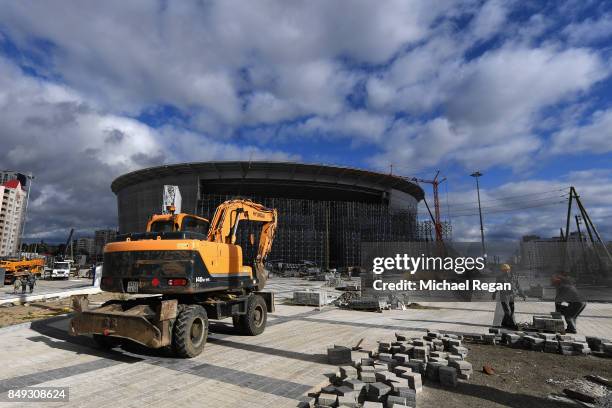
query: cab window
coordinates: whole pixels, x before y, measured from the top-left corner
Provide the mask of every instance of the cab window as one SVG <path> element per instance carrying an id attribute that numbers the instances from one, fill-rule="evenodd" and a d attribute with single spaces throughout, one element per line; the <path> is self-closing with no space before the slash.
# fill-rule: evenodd
<path id="1" fill-rule="evenodd" d="M 184 217 L 182 227 L 183 231 L 195 232 L 203 234 L 207 234 L 209 225 L 208 222 L 192 217 Z"/>
<path id="2" fill-rule="evenodd" d="M 156 221 L 152 223 L 150 228 L 151 232 L 170 232 L 174 231 L 173 225 L 173 221 L 171 220 L 168 220 L 164 221 Z"/>

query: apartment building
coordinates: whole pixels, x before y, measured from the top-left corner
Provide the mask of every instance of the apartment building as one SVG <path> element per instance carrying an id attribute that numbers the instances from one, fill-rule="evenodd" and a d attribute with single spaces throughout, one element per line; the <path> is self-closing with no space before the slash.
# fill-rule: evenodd
<path id="1" fill-rule="evenodd" d="M 0 210 L 0 256 L 5 256 L 17 254 L 20 240 L 20 236 L 25 214 L 26 196 L 26 192 L 22 189 L 22 185 L 19 180 L 15 179 L 7 181 L 0 186 L 0 195 L 1 199 Z"/>

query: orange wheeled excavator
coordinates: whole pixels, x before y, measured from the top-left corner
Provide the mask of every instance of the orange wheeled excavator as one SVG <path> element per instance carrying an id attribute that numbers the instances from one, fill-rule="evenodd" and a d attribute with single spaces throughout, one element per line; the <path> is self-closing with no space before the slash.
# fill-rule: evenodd
<path id="1" fill-rule="evenodd" d="M 216 210 L 210 223 L 204 218 L 185 213 L 174 214 L 174 208 L 169 205 L 168 214 L 153 215 L 148 222 L 146 232 L 120 235 L 115 242 L 105 245 L 101 284 L 102 291 L 140 295 L 156 295 L 124 300 L 112 300 L 95 309 L 89 309 L 87 296 L 73 296 L 72 303 L 76 313 L 71 321 L 70 330 L 72 335 L 91 334 L 101 347 L 110 348 L 120 345 L 125 338 L 152 348 L 171 346 L 178 356 L 189 358 L 200 354 L 206 342 L 208 331 L 208 319 L 218 320 L 231 317 L 235 327 L 241 334 L 258 335 L 264 331 L 268 312 L 274 311 L 274 297 L 272 292 L 263 292 L 267 277 L 264 262 L 271 249 L 277 224 L 277 211 L 248 200 L 237 199 L 224 202 Z M 257 253 L 252 266 L 244 265 L 242 247 L 236 244 L 238 226 L 245 221 L 261 223 Z M 255 237 L 251 233 L 249 240 L 252 246 L 255 242 Z"/>

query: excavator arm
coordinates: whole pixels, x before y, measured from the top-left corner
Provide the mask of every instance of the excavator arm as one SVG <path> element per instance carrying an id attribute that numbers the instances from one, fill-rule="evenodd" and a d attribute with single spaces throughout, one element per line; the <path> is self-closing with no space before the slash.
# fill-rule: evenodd
<path id="1" fill-rule="evenodd" d="M 264 268 L 264 262 L 271 249 L 277 224 L 277 213 L 276 209 L 269 209 L 260 204 L 255 203 L 249 200 L 239 199 L 227 201 L 221 204 L 216 210 L 212 220 L 208 234 L 208 241 L 229 244 L 235 244 L 238 225 L 241 220 L 259 222 L 263 223 L 260 235 L 258 250 L 254 265 L 258 282 L 258 289 L 261 290 L 265 285 L 267 278 Z"/>

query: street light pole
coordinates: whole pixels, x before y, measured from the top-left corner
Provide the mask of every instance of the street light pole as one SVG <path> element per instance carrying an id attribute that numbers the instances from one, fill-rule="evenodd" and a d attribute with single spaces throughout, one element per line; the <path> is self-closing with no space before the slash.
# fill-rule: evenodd
<path id="1" fill-rule="evenodd" d="M 32 182 L 34 178 L 34 177 L 31 173 L 26 176 L 28 181 L 28 188 L 25 207 L 23 217 L 23 221 L 21 231 L 21 235 L 19 241 L 19 252 L 18 256 L 20 260 L 22 251 L 23 241 L 25 230 L 26 221 L 27 217 L 27 213 Z"/>
<path id="2" fill-rule="evenodd" d="M 487 257 L 484 238 L 484 231 L 481 204 L 479 188 L 479 177 L 482 176 L 482 172 L 476 171 L 469 176 L 471 176 L 475 178 L 476 182 L 477 192 L 478 204 L 480 223 L 481 238 L 482 252 L 484 258 L 486 263 Z"/>

